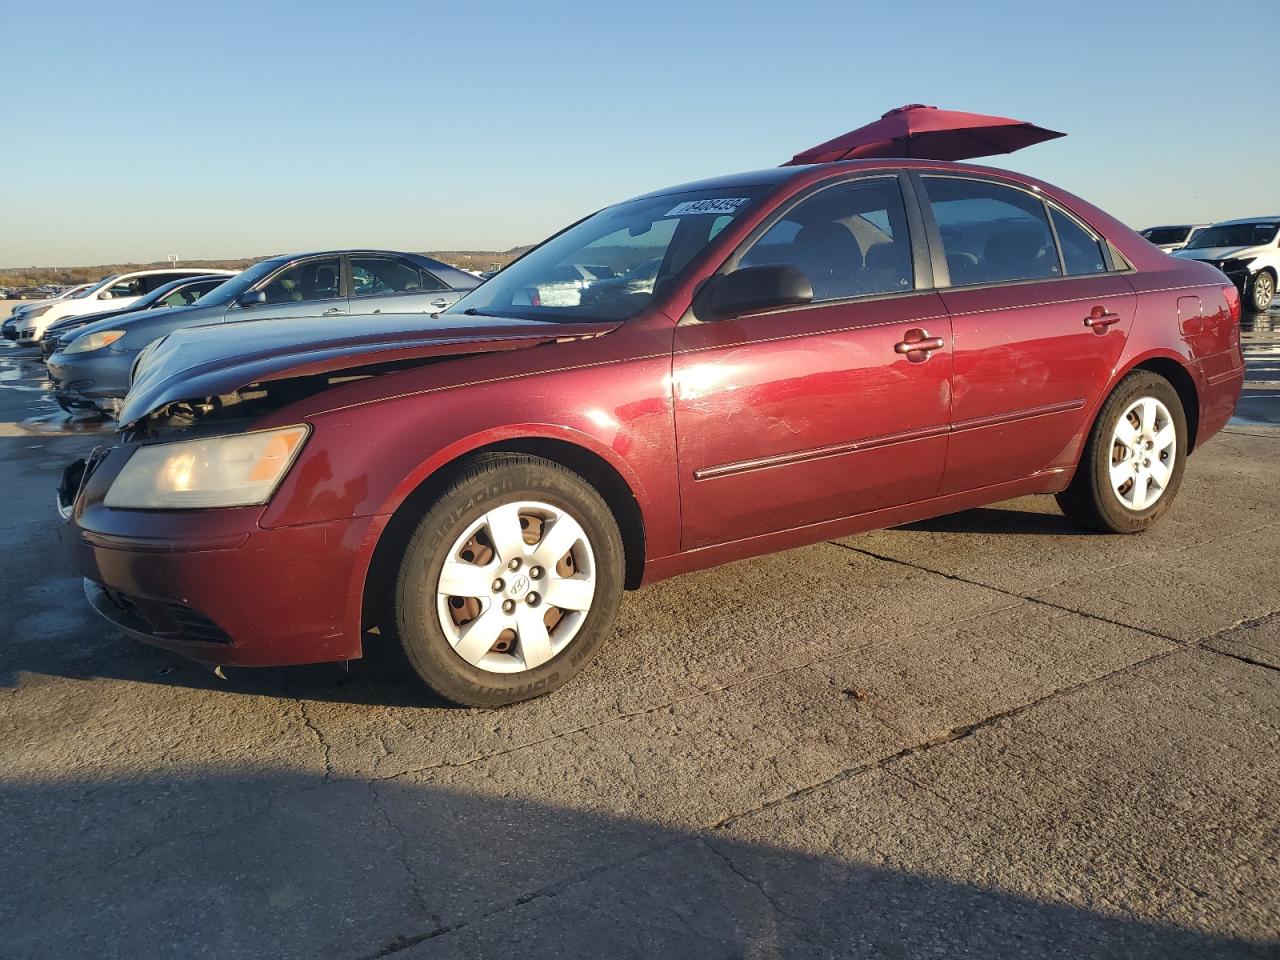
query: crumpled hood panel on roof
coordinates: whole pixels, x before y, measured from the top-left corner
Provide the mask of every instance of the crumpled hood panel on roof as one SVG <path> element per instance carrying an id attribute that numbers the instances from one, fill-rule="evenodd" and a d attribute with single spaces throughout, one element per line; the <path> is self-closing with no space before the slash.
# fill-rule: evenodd
<path id="1" fill-rule="evenodd" d="M 121 428 L 130 426 L 157 409 L 174 402 L 231 393 L 252 383 L 328 373 L 393 361 L 528 348 L 560 338 L 600 335 L 618 327 L 618 323 L 562 323 L 453 314 L 436 318 L 419 313 L 248 321 L 178 330 L 165 338 L 148 354 L 118 416 Z"/>

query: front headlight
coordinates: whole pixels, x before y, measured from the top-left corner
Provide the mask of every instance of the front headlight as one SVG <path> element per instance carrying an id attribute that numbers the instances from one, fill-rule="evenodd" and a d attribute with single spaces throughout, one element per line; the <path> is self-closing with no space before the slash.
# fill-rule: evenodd
<path id="1" fill-rule="evenodd" d="M 184 509 L 257 505 L 268 502 L 295 459 L 309 433 L 309 426 L 301 425 L 272 430 L 204 439 L 152 444 L 137 449 L 110 486 L 103 503 L 108 507 L 128 509 Z"/>
<path id="2" fill-rule="evenodd" d="M 76 338 L 61 349 L 64 354 L 74 354 L 95 351 L 110 345 L 125 336 L 126 330 L 110 330 L 97 332 Z"/>
<path id="3" fill-rule="evenodd" d="M 1225 272 L 1230 271 L 1234 272 L 1246 269 L 1257 257 L 1248 256 L 1250 257 L 1234 258 L 1223 260 L 1221 269 Z"/>
<path id="4" fill-rule="evenodd" d="M 41 316 L 51 310 L 54 304 L 47 304 L 42 306 L 31 309 L 25 313 L 25 319 L 32 319 Z"/>

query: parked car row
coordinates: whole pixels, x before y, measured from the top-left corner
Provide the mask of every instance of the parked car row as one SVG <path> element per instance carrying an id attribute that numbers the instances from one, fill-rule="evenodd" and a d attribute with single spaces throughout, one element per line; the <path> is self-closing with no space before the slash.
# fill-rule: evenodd
<path id="1" fill-rule="evenodd" d="M 47 284 L 39 286 L 30 286 L 12 287 L 0 286 L 0 299 L 7 300 L 38 300 L 56 297 L 71 289 L 71 285 Z"/>
<path id="2" fill-rule="evenodd" d="M 390 643 L 422 681 L 453 702 L 495 707 L 553 690 L 582 670 L 608 637 L 622 590 L 693 569 L 1029 494 L 1055 494 L 1066 515 L 1092 530 L 1133 534 L 1154 524 L 1174 502 L 1187 458 L 1229 421 L 1243 384 L 1239 290 L 1219 268 L 1275 245 L 1274 221 L 1210 227 L 1171 257 L 1093 205 L 1034 178 L 964 163 L 871 159 L 792 165 L 676 186 L 606 207 L 555 235 L 482 283 L 419 256 L 347 250 L 270 259 L 226 281 L 192 306 L 133 311 L 61 335 L 48 365 L 61 397 L 97 403 L 122 396 L 119 442 L 66 469 L 58 496 L 68 543 L 93 608 L 128 634 L 213 665 L 276 665 L 357 659 L 368 642 Z"/>
<path id="3" fill-rule="evenodd" d="M 114 415 L 128 391 L 136 358 L 150 343 L 174 331 L 188 327 L 237 321 L 307 317 L 323 318 L 333 329 L 347 331 L 356 318 L 388 312 L 418 315 L 442 311 L 482 281 L 477 276 L 416 254 L 374 250 L 347 250 L 280 256 L 260 262 L 242 272 L 188 268 L 150 269 L 112 276 L 39 306 L 16 307 L 3 333 L 23 346 L 40 345 L 58 402 L 66 410 L 95 410 Z"/>
<path id="4" fill-rule="evenodd" d="M 1266 311 L 1274 301 L 1280 270 L 1280 215 L 1233 220 L 1212 225 L 1194 224 L 1153 227 L 1142 231 L 1141 235 L 1164 251 L 1180 257 L 1211 263 L 1222 271 L 1236 286 L 1247 307 L 1256 312 Z"/>

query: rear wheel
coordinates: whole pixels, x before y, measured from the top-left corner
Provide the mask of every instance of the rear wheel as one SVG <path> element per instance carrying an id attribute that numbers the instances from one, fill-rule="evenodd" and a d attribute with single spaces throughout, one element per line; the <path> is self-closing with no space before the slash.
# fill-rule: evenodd
<path id="1" fill-rule="evenodd" d="M 588 663 L 611 629 L 624 579 L 623 547 L 617 525 L 605 501 L 585 479 L 558 464 L 527 455 L 495 454 L 478 459 L 446 487 L 425 514 L 410 539 L 400 565 L 395 592 L 395 628 L 400 647 L 416 674 L 445 699 L 468 706 L 500 706 L 553 691 L 574 676 Z"/>
<path id="2" fill-rule="evenodd" d="M 1087 527 L 1109 533 L 1135 533 L 1146 529 L 1171 506 L 1181 482 L 1187 448 L 1187 429 L 1184 411 L 1176 391 L 1166 379 L 1147 371 L 1135 371 L 1122 380 L 1104 404 L 1090 435 L 1070 487 L 1056 498 L 1065 515 Z"/>
<path id="3" fill-rule="evenodd" d="M 1254 311 L 1259 313 L 1267 311 L 1274 300 L 1276 289 L 1276 278 L 1268 270 L 1264 269 L 1257 272 L 1253 277 L 1250 284 L 1249 301 Z"/>

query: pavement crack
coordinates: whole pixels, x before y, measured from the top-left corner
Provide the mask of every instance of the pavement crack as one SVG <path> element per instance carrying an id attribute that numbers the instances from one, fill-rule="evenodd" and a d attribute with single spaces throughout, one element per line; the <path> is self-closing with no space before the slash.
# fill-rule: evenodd
<path id="1" fill-rule="evenodd" d="M 455 770 L 538 747 L 547 743 L 591 732 L 607 725 L 623 723 L 755 683 L 763 683 L 773 679 L 808 670 L 821 664 L 848 660 L 849 651 L 819 655 L 794 665 L 757 673 L 749 673 L 723 684 L 700 689 L 693 693 L 657 704 L 605 717 L 593 722 L 497 750 L 459 760 L 444 760 L 380 776 L 378 780 L 395 780 L 427 774 L 440 770 Z M 938 629 L 939 624 L 929 624 L 918 629 L 890 635 L 855 648 L 859 654 L 868 654 L 878 648 L 904 642 Z M 1015 608 L 1017 603 L 1003 607 L 982 610 L 950 621 L 951 626 L 979 620 L 994 613 Z"/>
<path id="2" fill-rule="evenodd" d="M 700 840 L 706 848 L 719 858 L 730 871 L 750 886 L 754 887 L 771 907 L 777 910 L 777 905 L 760 880 L 747 874 L 736 865 L 733 860 L 706 837 L 701 837 Z"/>
<path id="3" fill-rule="evenodd" d="M 1280 672 L 1280 667 L 1273 664 L 1258 660 L 1239 653 L 1231 652 L 1214 647 L 1204 646 L 1201 648 L 1210 653 L 1236 660 L 1250 666 L 1258 667 L 1273 672 Z"/>
<path id="4" fill-rule="evenodd" d="M 443 925 L 440 917 L 431 911 L 423 889 L 421 879 L 407 856 L 408 839 L 400 825 L 393 819 L 386 807 L 376 781 L 370 780 L 367 784 L 373 797 L 373 807 L 399 842 L 392 854 L 409 879 L 411 892 L 421 912 L 432 918 L 438 928 Z"/>
<path id="5" fill-rule="evenodd" d="M 995 592 L 1028 603 L 1034 604 L 1139 633 L 1172 643 L 1182 643 L 1176 638 L 1147 628 L 1139 627 L 1103 616 L 1069 607 L 1032 595 L 1022 593 L 967 577 L 849 545 L 838 541 L 826 541 L 831 545 L 874 559 L 902 566 Z M 1054 584 L 1043 589 L 1053 589 Z"/>
<path id="6" fill-rule="evenodd" d="M 1268 624 L 1280 614 L 1280 610 L 1273 610 L 1261 615 L 1240 620 L 1232 625 L 1203 638 L 1199 642 L 1203 644 L 1216 640 L 1241 629 L 1251 629 Z"/>
<path id="7" fill-rule="evenodd" d="M 984 729 L 1017 717 L 1046 703 L 1072 694 L 1119 676 L 1131 673 L 1149 665 L 1187 651 L 1180 645 L 1156 653 L 1095 677 L 1061 687 L 1043 695 L 970 723 L 957 725 L 887 756 L 846 768 L 820 780 L 742 811 L 730 814 L 706 829 L 722 830 L 765 811 L 791 802 L 874 770 L 885 770 L 912 757 L 965 739 Z"/>
<path id="8" fill-rule="evenodd" d="M 491 917 L 540 899 L 556 897 L 569 888 L 588 881 L 600 874 L 624 864 L 634 862 L 689 840 L 689 837 L 679 836 L 641 849 L 631 854 L 609 862 L 603 862 L 558 881 L 540 887 L 451 924 L 442 924 L 439 917 L 433 916 L 437 924 L 432 928 L 419 934 L 397 936 L 373 953 L 365 955 L 361 960 L 381 960 L 432 939 L 461 930 Z"/>
<path id="9" fill-rule="evenodd" d="M 794 934 L 814 947 L 818 946 L 809 936 L 805 928 L 807 925 L 783 906 L 768 890 L 762 881 L 752 876 L 737 866 L 733 859 L 708 838 L 703 836 L 698 838 L 705 847 L 724 863 L 728 870 L 757 891 L 775 914 L 797 925 Z M 711 939 L 699 934 L 704 941 Z"/>
<path id="10" fill-rule="evenodd" d="M 306 700 L 299 698 L 295 702 L 304 725 L 314 738 L 321 751 L 324 765 L 324 780 L 331 780 L 334 771 L 331 759 L 331 747 L 326 736 L 320 728 L 312 719 L 309 713 Z"/>

